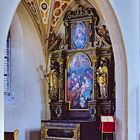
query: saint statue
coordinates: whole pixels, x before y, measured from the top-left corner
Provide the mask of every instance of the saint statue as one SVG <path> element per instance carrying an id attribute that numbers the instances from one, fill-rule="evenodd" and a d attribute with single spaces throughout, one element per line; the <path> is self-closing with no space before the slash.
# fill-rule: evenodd
<path id="1" fill-rule="evenodd" d="M 99 85 L 100 89 L 100 96 L 103 97 L 107 97 L 108 95 L 108 67 L 107 67 L 105 62 L 103 61 L 106 61 L 101 59 L 100 61 L 100 65 L 98 69 L 97 70 L 97 81 Z"/>
<path id="2" fill-rule="evenodd" d="M 53 100 L 56 99 L 57 99 L 58 87 L 58 73 L 57 69 L 52 66 L 51 65 L 51 70 L 49 74 L 48 75 L 49 84 L 50 92 L 49 96 L 51 96 L 49 98 Z"/>

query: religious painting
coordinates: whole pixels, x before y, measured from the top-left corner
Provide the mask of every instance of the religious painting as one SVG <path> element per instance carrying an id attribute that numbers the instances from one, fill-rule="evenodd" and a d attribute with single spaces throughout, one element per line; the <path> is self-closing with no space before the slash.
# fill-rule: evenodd
<path id="1" fill-rule="evenodd" d="M 72 32 L 71 37 L 72 41 L 71 39 L 73 45 L 74 45 L 76 49 L 81 49 L 85 48 L 87 42 L 89 42 L 89 30 L 84 22 L 79 22 L 75 24 L 74 24 L 72 28 Z"/>
<path id="2" fill-rule="evenodd" d="M 92 96 L 93 78 L 93 68 L 91 66 L 91 62 L 89 58 L 86 54 L 82 53 L 76 53 L 71 59 L 69 63 L 69 68 L 67 72 L 67 100 L 70 104 L 70 109 L 88 109 L 88 101 L 90 101 L 92 100 Z"/>

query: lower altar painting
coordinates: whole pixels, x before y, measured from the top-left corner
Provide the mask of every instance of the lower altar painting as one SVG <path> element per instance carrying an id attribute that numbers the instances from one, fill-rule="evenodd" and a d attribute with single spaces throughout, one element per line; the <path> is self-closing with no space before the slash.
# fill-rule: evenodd
<path id="1" fill-rule="evenodd" d="M 82 53 L 78 53 L 78 54 L 73 55 L 69 63 L 69 66 L 67 74 L 67 85 L 68 89 L 66 93 L 67 99 L 70 105 L 70 109 L 88 109 L 88 101 L 90 101 L 92 100 L 92 96 L 93 78 L 93 70 L 91 66 L 91 62 L 89 58 L 86 54 Z"/>

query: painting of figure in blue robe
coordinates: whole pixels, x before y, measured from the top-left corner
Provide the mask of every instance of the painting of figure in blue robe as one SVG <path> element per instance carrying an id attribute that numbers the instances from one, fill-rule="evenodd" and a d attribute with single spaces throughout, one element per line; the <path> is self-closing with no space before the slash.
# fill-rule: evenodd
<path id="1" fill-rule="evenodd" d="M 70 62 L 68 71 L 67 75 L 68 79 L 67 78 L 68 86 L 67 99 L 70 103 L 71 110 L 72 109 L 88 109 L 88 101 L 90 101 L 92 100 L 92 96 L 93 78 L 93 70 L 91 66 L 91 62 L 89 58 L 86 54 L 82 53 L 78 53 L 73 56 Z"/>
<path id="2" fill-rule="evenodd" d="M 72 41 L 75 46 L 77 49 L 81 49 L 85 47 L 86 44 L 89 40 L 89 30 L 86 26 L 84 22 L 80 22 L 76 24 L 75 24 L 72 29 Z"/>

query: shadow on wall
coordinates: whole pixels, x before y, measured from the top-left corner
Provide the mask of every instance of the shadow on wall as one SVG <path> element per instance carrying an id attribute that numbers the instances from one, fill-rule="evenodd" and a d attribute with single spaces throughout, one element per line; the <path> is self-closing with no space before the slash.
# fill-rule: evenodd
<path id="1" fill-rule="evenodd" d="M 26 138 L 24 139 L 35 140 L 41 140 L 41 134 L 40 130 L 33 130 L 29 131 L 26 131 Z"/>

